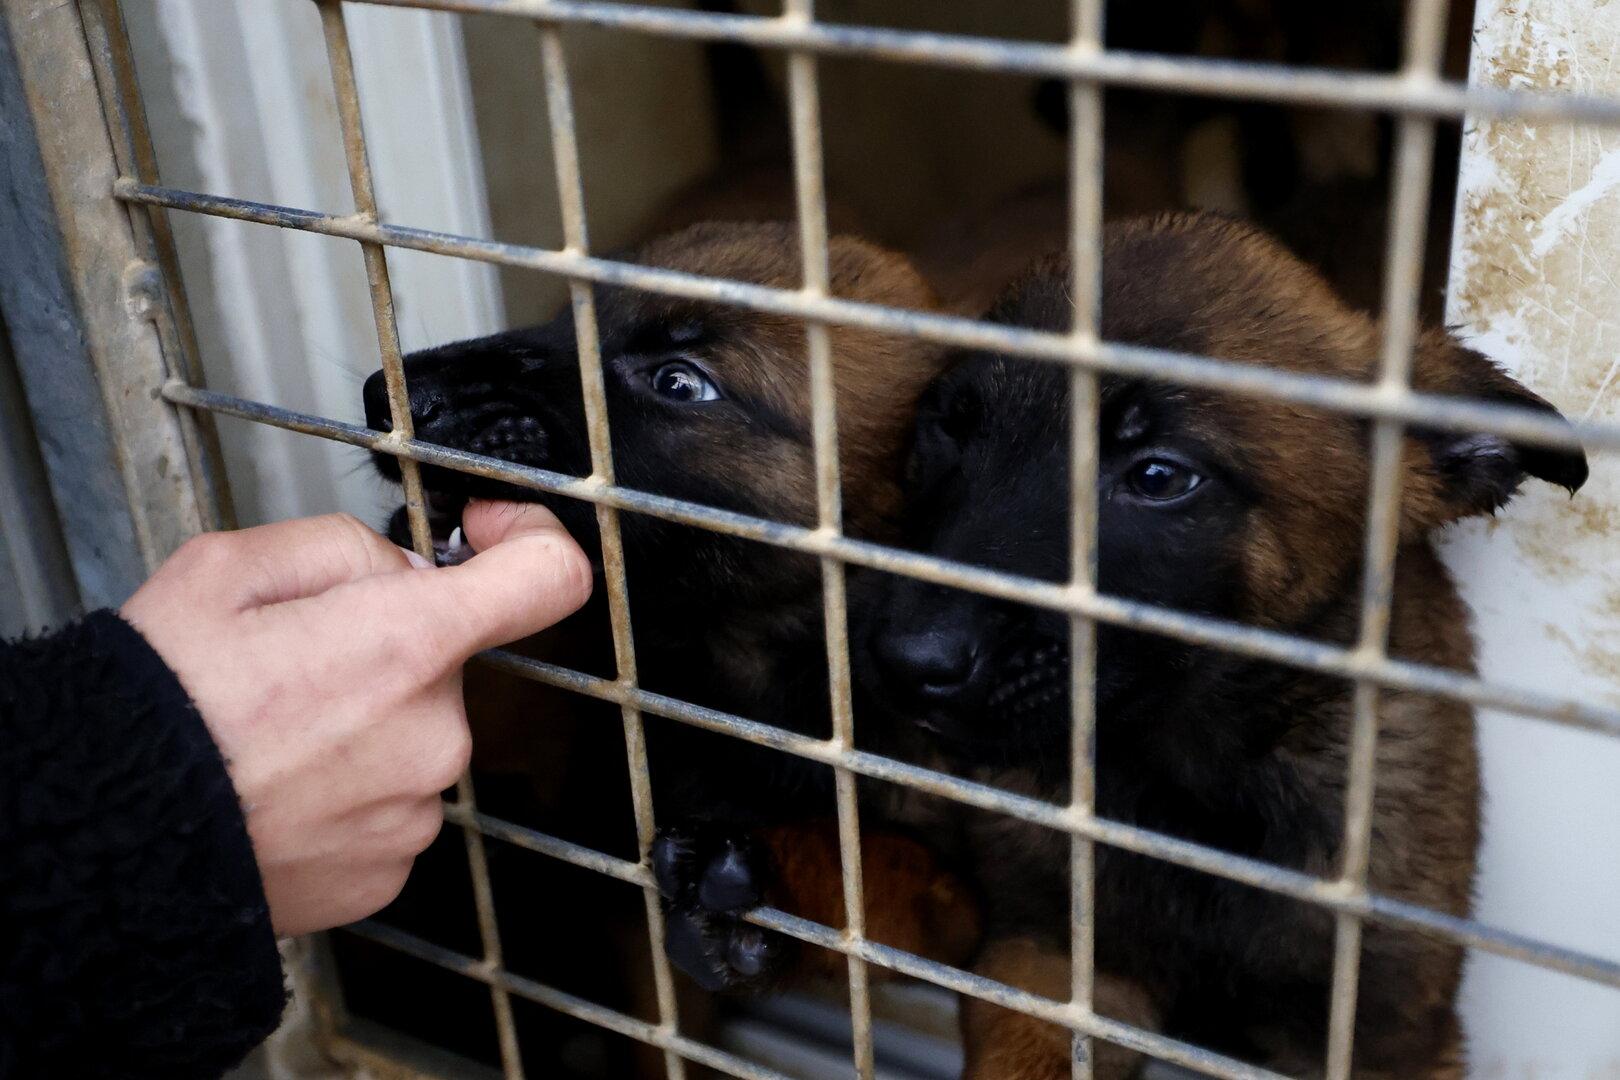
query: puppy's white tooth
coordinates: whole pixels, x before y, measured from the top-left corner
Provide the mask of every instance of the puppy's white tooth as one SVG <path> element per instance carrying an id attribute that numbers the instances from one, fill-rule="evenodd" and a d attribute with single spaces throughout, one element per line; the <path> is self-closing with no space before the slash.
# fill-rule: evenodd
<path id="1" fill-rule="evenodd" d="M 464 545 L 464 538 L 462 529 L 459 525 L 451 532 L 448 542 L 448 549 L 452 552 L 459 551 Z"/>

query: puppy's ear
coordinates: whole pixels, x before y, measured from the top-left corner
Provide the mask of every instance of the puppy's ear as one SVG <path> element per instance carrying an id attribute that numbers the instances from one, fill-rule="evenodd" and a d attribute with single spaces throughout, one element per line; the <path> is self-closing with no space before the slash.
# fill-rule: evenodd
<path id="1" fill-rule="evenodd" d="M 1527 477 L 1559 485 L 1572 494 L 1583 485 L 1589 472 L 1583 450 L 1517 443 L 1495 434 L 1413 428 L 1413 433 L 1429 451 L 1432 492 L 1439 504 L 1433 525 L 1467 516 L 1493 513 L 1510 501 Z M 1567 422 L 1553 405 L 1523 386 L 1481 353 L 1461 346 L 1446 333 L 1436 332 L 1424 336 L 1415 359 L 1414 384 L 1420 390 L 1457 396 L 1485 403 L 1515 406 L 1554 417 L 1567 426 Z"/>

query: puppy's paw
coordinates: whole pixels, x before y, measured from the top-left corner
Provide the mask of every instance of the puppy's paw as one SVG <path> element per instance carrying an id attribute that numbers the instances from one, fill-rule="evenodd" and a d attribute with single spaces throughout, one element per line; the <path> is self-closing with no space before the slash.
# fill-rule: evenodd
<path id="1" fill-rule="evenodd" d="M 721 826 L 687 826 L 661 829 L 652 846 L 652 865 L 664 902 L 666 921 L 666 951 L 673 963 L 706 990 L 765 990 L 786 971 L 794 941 L 746 922 L 739 916 L 763 902 L 770 869 L 768 856 L 746 832 Z"/>

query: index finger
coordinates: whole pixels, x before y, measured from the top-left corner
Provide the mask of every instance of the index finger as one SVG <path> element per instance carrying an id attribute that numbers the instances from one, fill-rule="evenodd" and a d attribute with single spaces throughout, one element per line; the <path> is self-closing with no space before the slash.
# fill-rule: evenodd
<path id="1" fill-rule="evenodd" d="M 164 569 L 196 584 L 214 597 L 224 599 L 239 610 L 270 605 L 316 595 L 347 582 L 406 569 L 411 557 L 351 514 L 338 513 L 273 523 L 229 532 L 203 534 L 187 543 Z"/>

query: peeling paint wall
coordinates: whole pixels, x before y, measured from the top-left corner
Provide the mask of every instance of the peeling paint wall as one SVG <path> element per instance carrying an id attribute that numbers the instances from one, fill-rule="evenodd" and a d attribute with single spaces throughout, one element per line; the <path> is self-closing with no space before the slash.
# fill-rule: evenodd
<path id="1" fill-rule="evenodd" d="M 1512 122 L 1476 122 L 1466 130 L 1447 316 L 1471 343 L 1497 359 L 1570 416 L 1620 420 L 1620 131 Z M 1446 554 L 1476 612 L 1482 672 L 1490 678 L 1620 703 L 1620 459 L 1611 454 L 1594 457 L 1590 483 L 1575 497 L 1535 484 L 1501 518 L 1460 527 L 1447 539 Z M 1488 805 L 1477 914 L 1491 923 L 1620 960 L 1620 746 L 1613 741 L 1484 711 L 1480 717 Z M 1620 994 L 1503 960 L 1475 956 L 1463 993 L 1475 1076 L 1495 1080 L 1609 1080 L 1620 1077 Z M 1471 80 L 1492 85 L 1620 94 L 1620 1 L 1601 0 L 1482 0 L 1477 17 Z"/>

